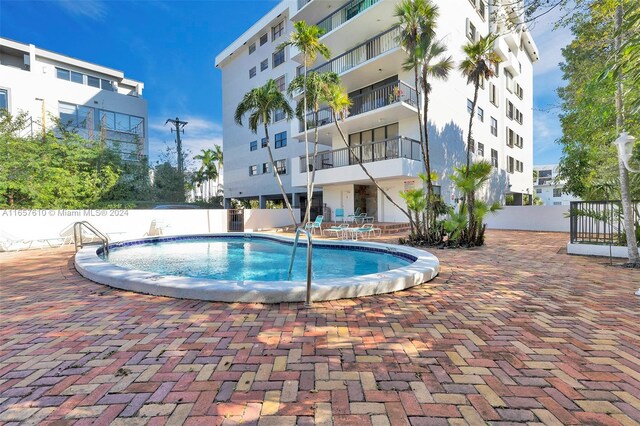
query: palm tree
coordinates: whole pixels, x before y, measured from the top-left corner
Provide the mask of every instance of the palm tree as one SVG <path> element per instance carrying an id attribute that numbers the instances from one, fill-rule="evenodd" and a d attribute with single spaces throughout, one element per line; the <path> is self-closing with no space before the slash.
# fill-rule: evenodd
<path id="1" fill-rule="evenodd" d="M 216 165 L 218 173 L 218 177 L 216 181 L 216 196 L 218 196 L 218 193 L 220 189 L 220 178 L 222 174 L 223 166 L 223 153 L 222 148 L 218 144 L 214 145 L 214 160 L 216 163 Z"/>
<path id="2" fill-rule="evenodd" d="M 470 42 L 463 46 L 463 50 L 465 54 L 465 58 L 458 67 L 463 76 L 467 78 L 467 84 L 474 84 L 474 92 L 469 119 L 467 138 L 466 166 L 465 171 L 468 177 L 470 169 L 471 148 L 473 141 L 472 132 L 473 120 L 475 113 L 480 83 L 482 79 L 488 80 L 495 75 L 495 70 L 501 61 L 500 57 L 493 51 L 493 45 L 498 36 L 491 34 L 481 38 L 475 42 Z M 477 230 L 474 210 L 475 202 L 475 190 L 471 190 L 467 194 L 468 225 L 469 229 L 468 236 L 470 245 L 475 243 Z"/>
<path id="3" fill-rule="evenodd" d="M 283 49 L 288 46 L 295 46 L 303 55 L 303 76 L 304 80 L 303 89 L 303 110 L 305 114 L 307 110 L 307 76 L 308 68 L 314 64 L 319 53 L 328 60 L 331 56 L 329 48 L 318 40 L 325 30 L 314 25 L 309 25 L 304 21 L 299 21 L 294 23 L 294 31 L 290 34 L 290 39 L 279 46 L 278 50 Z M 307 129 L 307 121 L 305 116 L 303 120 L 306 163 L 307 189 L 307 206 L 304 218 L 303 223 L 309 222 L 310 216 L 311 200 L 313 195 L 312 191 L 312 182 L 309 167 L 309 155 Z"/>
<path id="4" fill-rule="evenodd" d="M 283 111 L 288 119 L 293 118 L 293 111 L 285 98 L 284 94 L 278 89 L 274 80 L 271 79 L 262 86 L 254 89 L 246 93 L 236 109 L 234 117 L 235 121 L 238 125 L 242 125 L 242 119 L 245 114 L 249 114 L 248 121 L 249 128 L 253 133 L 257 133 L 258 125 L 262 122 L 265 134 L 265 139 L 272 170 L 279 186 L 285 204 L 290 213 L 294 228 L 298 225 L 280 176 L 275 165 L 269 139 L 268 125 L 272 120 L 272 116 L 278 111 Z"/>
<path id="5" fill-rule="evenodd" d="M 371 175 L 363 164 L 360 157 L 349 143 L 338 121 L 344 120 L 348 114 L 349 108 L 352 104 L 345 89 L 336 82 L 327 86 L 323 96 L 323 101 L 327 103 L 332 112 L 334 122 L 343 142 L 349 151 L 352 158 L 356 159 L 360 167 L 380 192 L 384 195 L 387 200 L 401 211 L 409 220 L 412 230 L 417 228 L 415 223 L 410 213 L 398 205 L 378 183 L 375 178 Z"/>
<path id="6" fill-rule="evenodd" d="M 207 183 L 207 202 L 211 197 L 211 180 L 217 180 L 219 175 L 215 162 L 215 152 L 210 149 L 203 150 L 193 158 L 202 162 L 199 172 Z"/>
<path id="7" fill-rule="evenodd" d="M 298 101 L 296 105 L 296 116 L 301 120 L 307 121 L 307 107 L 313 112 L 314 139 L 313 152 L 311 164 L 315 165 L 318 151 L 319 132 L 318 129 L 320 107 L 323 99 L 323 95 L 330 84 L 339 84 L 339 78 L 337 74 L 332 72 L 320 73 L 312 71 L 308 73 L 306 79 L 302 76 L 298 76 L 291 81 L 287 90 L 288 94 L 290 95 L 300 90 L 304 90 L 302 102 Z M 310 186 L 308 189 L 308 195 L 313 194 L 315 179 L 316 167 L 312 167 L 310 182 Z M 307 204 L 306 218 L 309 219 L 311 204 L 309 201 Z"/>

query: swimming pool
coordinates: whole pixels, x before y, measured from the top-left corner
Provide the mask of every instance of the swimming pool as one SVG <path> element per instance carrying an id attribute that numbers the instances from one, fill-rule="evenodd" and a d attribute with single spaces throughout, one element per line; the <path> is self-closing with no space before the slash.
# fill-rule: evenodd
<path id="1" fill-rule="evenodd" d="M 234 301 L 275 303 L 304 300 L 306 279 L 306 243 L 300 243 L 294 263 L 292 280 L 288 280 L 288 268 L 291 256 L 293 239 L 281 236 L 251 233 L 200 235 L 166 237 L 157 237 L 111 244 L 107 255 L 95 247 L 85 247 L 75 255 L 76 269 L 84 276 L 94 281 L 114 287 L 144 293 L 183 298 L 230 302 Z M 408 247 L 366 242 L 314 240 L 313 253 L 312 301 L 329 300 L 398 291 L 430 280 L 437 275 L 439 266 L 437 258 L 429 253 Z"/>

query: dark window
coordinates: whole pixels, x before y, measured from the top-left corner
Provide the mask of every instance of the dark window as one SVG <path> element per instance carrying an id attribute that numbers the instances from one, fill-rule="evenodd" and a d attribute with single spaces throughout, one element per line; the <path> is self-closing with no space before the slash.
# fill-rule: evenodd
<path id="1" fill-rule="evenodd" d="M 275 147 L 276 149 L 287 146 L 287 132 L 285 131 L 286 132 L 277 133 L 274 138 L 275 142 Z"/>
<path id="2" fill-rule="evenodd" d="M 509 173 L 513 173 L 514 171 L 514 159 L 513 157 L 507 156 L 507 172 Z"/>
<path id="3" fill-rule="evenodd" d="M 57 74 L 57 78 L 65 80 L 70 80 L 70 71 L 65 69 L 57 68 L 56 67 Z"/>
<path id="4" fill-rule="evenodd" d="M 253 166 L 249 166 L 249 175 L 252 176 L 257 174 L 257 165 L 251 165 Z"/>
<path id="5" fill-rule="evenodd" d="M 267 146 L 267 140 L 266 138 L 262 138 L 261 141 L 261 147 L 263 148 Z"/>
<path id="6" fill-rule="evenodd" d="M 491 117 L 491 134 L 495 136 L 498 136 L 498 125 L 497 120 L 493 117 Z"/>
<path id="7" fill-rule="evenodd" d="M 561 197 L 562 195 L 562 189 L 560 188 L 554 188 L 553 191 L 553 197 Z"/>
<path id="8" fill-rule="evenodd" d="M 253 54 L 251 53 L 255 52 L 256 48 L 256 44 L 255 42 L 249 45 L 249 54 Z"/>
<path id="9" fill-rule="evenodd" d="M 276 86 L 280 92 L 284 92 L 286 88 L 286 79 L 284 75 L 275 80 L 275 82 Z"/>
<path id="10" fill-rule="evenodd" d="M 471 152 L 475 152 L 475 142 L 473 138 L 471 138 L 469 142 L 469 151 Z"/>
<path id="11" fill-rule="evenodd" d="M 102 79 L 101 80 L 101 87 L 103 90 L 114 91 L 114 87 L 112 82 L 108 80 Z"/>
<path id="12" fill-rule="evenodd" d="M 514 117 L 514 104 L 509 101 L 507 101 L 506 115 L 508 118 L 513 119 Z"/>
<path id="13" fill-rule="evenodd" d="M 482 108 L 478 107 L 478 117 L 481 122 L 484 122 L 484 110 Z"/>
<path id="14" fill-rule="evenodd" d="M 250 79 L 256 76 L 256 67 L 252 67 L 249 71 L 249 77 Z"/>
<path id="15" fill-rule="evenodd" d="M 280 49 L 280 50 L 274 53 L 273 56 L 273 68 L 274 68 L 285 62 L 285 54 L 284 49 Z"/>
<path id="16" fill-rule="evenodd" d="M 276 39 L 282 35 L 284 30 L 284 21 L 282 21 L 270 29 L 272 30 L 272 41 Z"/>
<path id="17" fill-rule="evenodd" d="M 497 92 L 497 88 L 493 83 L 489 83 L 489 88 L 490 102 L 496 106 L 498 106 L 498 99 Z"/>
<path id="18" fill-rule="evenodd" d="M 478 156 L 483 157 L 484 157 L 484 144 L 479 142 L 477 152 Z"/>
<path id="19" fill-rule="evenodd" d="M 263 163 L 262 166 L 262 174 L 266 174 L 269 173 L 269 163 Z"/>
<path id="20" fill-rule="evenodd" d="M 268 34 L 266 33 L 260 37 L 260 46 L 264 45 L 268 40 Z"/>
<path id="21" fill-rule="evenodd" d="M 467 109 L 468 113 L 471 113 L 473 105 L 473 102 L 472 101 L 468 99 L 467 102 Z"/>
<path id="22" fill-rule="evenodd" d="M 256 151 L 257 149 L 257 141 L 251 141 L 250 144 L 250 151 Z"/>
<path id="23" fill-rule="evenodd" d="M 0 109 L 8 110 L 8 90 L 4 89 L 0 89 Z"/>
<path id="24" fill-rule="evenodd" d="M 278 111 L 277 109 L 274 115 L 274 122 L 277 122 L 282 120 L 285 119 L 286 115 L 284 111 L 284 110 L 279 109 Z"/>
<path id="25" fill-rule="evenodd" d="M 493 149 L 491 149 L 491 165 L 497 168 L 498 166 L 498 154 L 497 150 Z"/>
<path id="26" fill-rule="evenodd" d="M 279 160 L 275 161 L 276 170 L 278 174 L 285 174 L 287 173 L 286 164 L 286 159 L 281 159 L 283 160 Z"/>
<path id="27" fill-rule="evenodd" d="M 87 84 L 92 87 L 100 88 L 100 79 L 96 77 L 91 76 L 87 76 Z"/>
<path id="28" fill-rule="evenodd" d="M 73 82 L 80 83 L 78 84 L 83 84 L 84 81 L 83 74 L 77 72 L 71 71 L 70 74 L 70 80 Z"/>
<path id="29" fill-rule="evenodd" d="M 267 69 L 268 67 L 268 58 L 261 62 L 260 67 L 261 71 L 263 71 Z"/>

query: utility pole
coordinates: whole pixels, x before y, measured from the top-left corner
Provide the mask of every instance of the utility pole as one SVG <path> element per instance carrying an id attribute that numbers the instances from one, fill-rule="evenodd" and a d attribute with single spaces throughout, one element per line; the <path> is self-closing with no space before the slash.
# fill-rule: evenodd
<path id="1" fill-rule="evenodd" d="M 165 125 L 170 122 L 173 127 L 171 128 L 171 132 L 176 132 L 176 136 L 178 171 L 182 175 L 184 171 L 184 161 L 182 147 L 181 137 L 181 133 L 184 133 L 184 127 L 189 123 L 185 121 L 180 121 L 178 117 L 175 119 L 166 119 Z"/>

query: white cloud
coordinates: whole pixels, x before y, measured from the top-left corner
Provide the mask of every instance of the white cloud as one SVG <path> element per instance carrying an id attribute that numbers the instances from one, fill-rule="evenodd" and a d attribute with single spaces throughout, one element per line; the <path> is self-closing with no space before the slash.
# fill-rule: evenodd
<path id="1" fill-rule="evenodd" d="M 102 20 L 107 15 L 108 9 L 105 1 L 101 0 L 57 0 L 53 3 L 57 5 L 70 15 L 81 18 L 89 18 L 95 20 Z"/>

